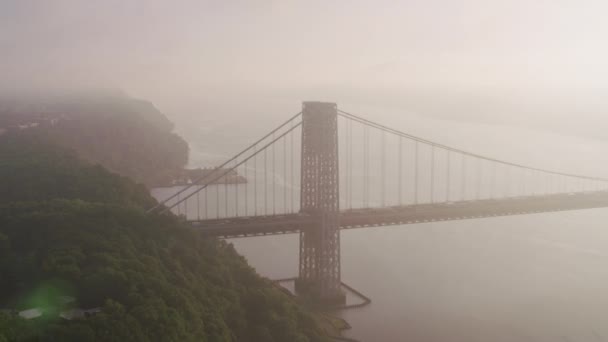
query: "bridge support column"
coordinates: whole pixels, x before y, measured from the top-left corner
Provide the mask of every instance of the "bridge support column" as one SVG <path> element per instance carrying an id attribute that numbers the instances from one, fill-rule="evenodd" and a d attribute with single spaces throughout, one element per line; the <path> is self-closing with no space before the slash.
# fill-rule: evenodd
<path id="1" fill-rule="evenodd" d="M 314 218 L 314 224 L 301 230 L 300 239 L 299 277 L 296 283 L 296 290 L 322 303 L 333 304 L 341 304 L 345 302 L 345 296 L 341 289 L 340 260 L 339 197 L 338 129 L 337 124 L 337 107 L 335 103 L 312 102 L 304 102 L 302 114 L 302 153 L 301 176 L 301 213 L 309 215 Z"/>

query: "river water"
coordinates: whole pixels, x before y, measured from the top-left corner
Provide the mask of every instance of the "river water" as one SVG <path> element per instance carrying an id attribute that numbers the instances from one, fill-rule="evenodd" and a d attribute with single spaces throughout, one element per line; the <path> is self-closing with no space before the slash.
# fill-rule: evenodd
<path id="1" fill-rule="evenodd" d="M 346 335 L 363 341 L 463 341 L 608 341 L 608 209 L 586 210 L 388 227 L 346 230 L 341 235 L 342 280 L 372 299 L 372 304 L 363 308 L 339 312 L 353 327 Z M 471 150 L 538 166 L 597 175 L 608 174 L 605 153 L 607 143 L 513 128 L 439 122 L 409 117 L 404 124 L 414 133 Z M 281 235 L 230 240 L 260 274 L 272 279 L 297 276 L 298 254 L 298 235 Z M 157 198 L 163 198 L 177 189 L 158 189 L 153 192 Z M 490 143 L 480 144 L 473 137 L 489 138 Z M 227 147 L 225 155 L 236 152 Z M 188 212 L 195 216 L 191 203 Z M 239 144 L 244 147 L 249 138 Z M 517 142 L 508 137 L 518 136 Z M 433 125 L 434 131 L 424 129 Z M 536 148 L 529 147 L 533 140 Z"/>
<path id="2" fill-rule="evenodd" d="M 373 302 L 369 307 L 345 311 L 340 314 L 354 327 L 345 335 L 367 341 L 608 341 L 608 232 L 606 228 L 608 210 L 600 209 L 461 221 L 342 231 L 342 280 L 370 297 Z M 298 235 L 231 239 L 237 248 L 261 274 L 276 279 L 297 275 Z"/>

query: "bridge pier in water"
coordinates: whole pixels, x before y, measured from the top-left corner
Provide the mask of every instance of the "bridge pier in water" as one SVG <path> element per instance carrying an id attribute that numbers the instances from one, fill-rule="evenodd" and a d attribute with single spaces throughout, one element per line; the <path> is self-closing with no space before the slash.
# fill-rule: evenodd
<path id="1" fill-rule="evenodd" d="M 298 292 L 324 304 L 345 304 L 345 295 L 341 289 L 339 209 L 339 176 L 337 107 L 335 103 L 315 102 L 304 102 L 302 112 L 301 213 L 313 217 L 313 223 L 300 231 L 299 270 L 299 277 L 296 281 L 296 288 Z"/>

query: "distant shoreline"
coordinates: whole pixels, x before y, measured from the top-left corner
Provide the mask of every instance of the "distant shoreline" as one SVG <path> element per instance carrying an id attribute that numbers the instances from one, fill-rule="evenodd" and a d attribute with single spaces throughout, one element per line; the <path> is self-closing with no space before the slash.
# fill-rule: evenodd
<path id="1" fill-rule="evenodd" d="M 167 188 L 179 186 L 188 186 L 196 184 L 196 180 L 201 180 L 200 184 L 205 184 L 204 178 L 213 185 L 232 184 L 244 184 L 248 183 L 247 178 L 238 174 L 235 170 L 214 168 L 200 168 L 196 169 L 184 169 L 180 171 L 169 180 L 159 182 L 151 187 L 156 188 Z"/>

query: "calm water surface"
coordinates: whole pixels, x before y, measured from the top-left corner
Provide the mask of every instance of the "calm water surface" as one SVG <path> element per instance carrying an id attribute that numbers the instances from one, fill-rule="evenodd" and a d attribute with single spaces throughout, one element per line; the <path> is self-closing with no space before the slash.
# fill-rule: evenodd
<path id="1" fill-rule="evenodd" d="M 372 298 L 372 304 L 364 308 L 345 311 L 340 314 L 354 327 L 346 335 L 367 341 L 608 341 L 608 229 L 608 209 L 599 209 L 545 214 L 352 230 L 342 231 L 342 272 L 344 281 Z M 285 235 L 231 240 L 237 248 L 261 274 L 271 278 L 283 278 L 297 275 L 298 235 Z"/>

